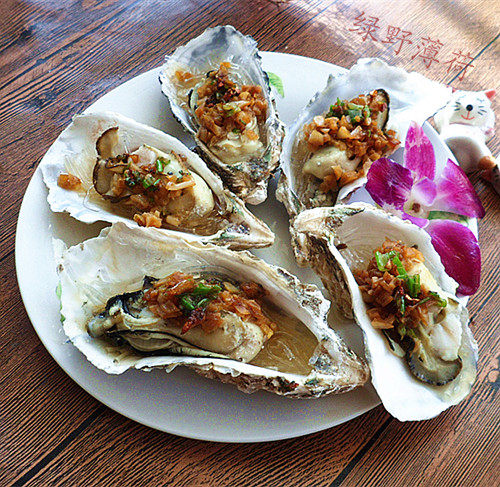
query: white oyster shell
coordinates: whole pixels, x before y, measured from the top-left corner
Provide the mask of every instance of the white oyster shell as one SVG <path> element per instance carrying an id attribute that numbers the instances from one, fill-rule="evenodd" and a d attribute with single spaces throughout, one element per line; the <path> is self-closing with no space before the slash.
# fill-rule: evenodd
<path id="1" fill-rule="evenodd" d="M 431 80 L 416 72 L 409 73 L 401 68 L 390 66 L 378 58 L 365 58 L 359 60 L 346 72 L 330 76 L 324 90 L 316 94 L 287 129 L 284 141 L 280 165 L 282 173 L 277 194 L 278 199 L 284 203 L 290 215 L 294 216 L 304 209 L 316 206 L 332 206 L 336 201 L 327 202 L 323 204 L 311 200 L 304 194 L 307 183 L 302 172 L 307 152 L 300 142 L 303 126 L 311 121 L 315 116 L 324 114 L 338 98 L 349 100 L 361 94 L 365 94 L 377 89 L 384 89 L 389 96 L 389 117 L 385 128 L 395 130 L 397 137 L 404 142 L 411 120 L 421 124 L 449 101 L 452 89 Z M 338 202 L 343 202 L 355 189 L 366 183 L 366 178 L 360 178 L 341 189 L 337 197 Z M 308 184 L 316 185 L 314 178 L 310 176 L 312 182 Z"/>
<path id="2" fill-rule="evenodd" d="M 55 241 L 56 262 L 61 285 L 61 312 L 64 317 L 64 331 L 76 347 L 97 367 L 111 374 L 120 374 L 130 368 L 149 370 L 158 366 L 169 372 L 179 365 L 185 365 L 206 376 L 234 384 L 247 393 L 262 389 L 292 397 L 314 397 L 347 391 L 365 383 L 368 377 L 367 368 L 328 326 L 326 319 L 330 304 L 315 286 L 302 284 L 293 276 L 283 269 L 269 265 L 247 252 L 234 252 L 222 247 L 192 242 L 162 234 L 156 229 L 130 228 L 120 222 L 104 230 L 100 235 L 68 249 L 61 241 Z M 238 277 L 261 284 L 269 293 L 274 304 L 301 320 L 317 338 L 319 343 L 310 362 L 314 367 L 308 376 L 280 372 L 228 359 L 165 355 L 150 357 L 139 356 L 125 347 L 115 347 L 104 341 L 89 337 L 86 328 L 89 319 L 102 308 L 110 297 L 141 288 L 144 275 L 162 277 L 180 269 L 190 271 L 214 269 L 233 278 Z"/>
<path id="3" fill-rule="evenodd" d="M 205 236 L 165 229 L 159 230 L 168 235 L 183 233 L 184 238 L 223 245 L 238 249 L 264 247 L 273 244 L 274 235 L 265 223 L 255 217 L 245 206 L 243 202 L 223 186 L 220 178 L 209 169 L 201 158 L 187 148 L 177 139 L 158 130 L 113 112 L 100 112 L 76 116 L 73 121 L 61 134 L 46 153 L 40 164 L 44 181 L 49 190 L 48 201 L 53 212 L 67 212 L 73 217 L 85 223 L 92 223 L 97 221 L 122 222 L 133 227 L 138 227 L 136 222 L 119 214 L 114 206 L 95 191 L 92 180 L 93 169 L 97 159 L 96 142 L 99 136 L 106 130 L 113 127 L 119 127 L 119 135 L 124 151 L 131 150 L 145 144 L 165 152 L 173 151 L 186 157 L 190 170 L 196 172 L 208 185 L 218 199 L 223 210 L 227 210 L 230 214 L 227 222 L 222 222 L 217 234 Z M 68 172 L 80 178 L 83 190 L 79 191 L 65 190 L 58 186 L 57 181 L 59 174 Z"/>
<path id="4" fill-rule="evenodd" d="M 320 276 L 332 297 L 347 315 L 354 313 L 354 318 L 363 331 L 366 356 L 370 366 L 372 382 L 386 409 L 400 421 L 430 419 L 465 398 L 469 392 L 476 377 L 477 345 L 468 326 L 468 311 L 459 303 L 460 320 L 462 324 L 462 337 L 459 352 L 463 364 L 461 372 L 454 380 L 443 386 L 431 386 L 416 379 L 411 373 L 405 361 L 392 353 L 383 335 L 371 325 L 362 296 L 351 270 L 365 268 L 373 255 L 373 250 L 381 245 L 386 238 L 403 241 L 406 245 L 417 245 L 425 258 L 425 265 L 447 296 L 455 298 L 457 283 L 447 275 L 439 256 L 432 245 L 430 237 L 425 231 L 409 222 L 400 219 L 370 205 L 360 203 L 349 205 L 338 205 L 333 208 L 318 208 L 307 210 L 300 214 L 292 224 L 292 233 L 298 262 L 302 265 L 311 265 Z"/>
<path id="5" fill-rule="evenodd" d="M 270 88 L 267 74 L 263 71 L 256 41 L 248 36 L 244 36 L 231 25 L 209 28 L 200 35 L 174 51 L 171 55 L 167 56 L 159 77 L 163 92 L 168 98 L 173 115 L 194 138 L 202 154 L 209 164 L 221 177 L 231 190 L 249 204 L 258 204 L 266 200 L 268 180 L 278 166 L 284 132 L 283 124 L 278 117 L 272 92 Z M 179 98 L 177 89 L 172 80 L 177 70 L 182 69 L 201 74 L 218 68 L 221 62 L 229 61 L 237 71 L 243 83 L 261 86 L 268 105 L 268 116 L 260 137 L 264 147 L 263 157 L 256 157 L 233 164 L 227 164 L 222 161 L 197 137 L 198 127 L 195 119 Z"/>

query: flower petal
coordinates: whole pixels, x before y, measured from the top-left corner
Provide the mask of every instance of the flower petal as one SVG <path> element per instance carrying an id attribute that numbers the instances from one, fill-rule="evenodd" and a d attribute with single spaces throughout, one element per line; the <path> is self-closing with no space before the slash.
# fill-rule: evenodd
<path id="1" fill-rule="evenodd" d="M 412 121 L 405 140 L 405 150 L 404 154 L 405 166 L 416 174 L 416 181 L 426 177 L 434 181 L 436 162 L 433 147 L 430 141 L 420 126 Z"/>
<path id="2" fill-rule="evenodd" d="M 418 183 L 414 184 L 412 189 L 411 196 L 412 200 L 421 204 L 425 206 L 431 206 L 435 199 L 437 194 L 436 184 L 431 180 L 427 178 L 422 178 Z"/>
<path id="3" fill-rule="evenodd" d="M 412 222 L 414 224 L 422 228 L 426 226 L 428 224 L 428 220 L 424 218 L 417 217 L 404 212 L 401 212 L 401 218 L 404 220 L 408 220 Z"/>
<path id="4" fill-rule="evenodd" d="M 485 211 L 480 200 L 475 191 L 471 183 L 462 169 L 449 158 L 442 173 L 436 181 L 437 187 L 437 197 L 432 206 L 432 210 L 439 210 L 452 212 L 470 217 L 483 218 Z"/>
<path id="5" fill-rule="evenodd" d="M 480 282 L 481 264 L 481 257 L 479 245 L 476 237 L 469 228 L 455 221 L 449 220 L 431 220 L 425 229 L 431 236 L 432 244 L 440 256 L 443 264 L 448 275 L 455 279 L 459 285 L 458 292 L 464 295 L 471 295 L 475 293 L 479 287 Z"/>
<path id="6" fill-rule="evenodd" d="M 412 176 L 410 171 L 399 164 L 387 158 L 380 158 L 373 163 L 370 168 L 367 175 L 367 182 L 365 187 L 375 202 L 381 206 L 389 205 L 397 209 L 402 209 L 410 194 L 413 182 Z"/>

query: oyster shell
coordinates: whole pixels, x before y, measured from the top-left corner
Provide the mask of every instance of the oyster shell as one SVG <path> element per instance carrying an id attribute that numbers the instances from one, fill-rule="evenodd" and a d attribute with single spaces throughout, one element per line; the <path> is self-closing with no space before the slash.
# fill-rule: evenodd
<path id="1" fill-rule="evenodd" d="M 266 200 L 268 180 L 278 165 L 284 131 L 283 126 L 277 114 L 267 75 L 262 69 L 256 43 L 251 37 L 245 36 L 229 25 L 208 29 L 198 37 L 178 48 L 168 56 L 160 74 L 160 80 L 163 92 L 168 98 L 172 112 L 182 125 L 195 139 L 200 151 L 209 164 L 214 169 L 233 192 L 250 204 L 258 204 Z M 265 116 L 260 119 L 251 116 L 243 125 L 215 139 L 208 140 L 200 131 L 201 125 L 195 111 L 201 103 L 197 91 L 219 68 L 222 63 L 230 63 L 228 70 L 228 78 L 239 89 L 244 85 L 259 87 L 267 105 Z M 223 108 L 229 108 L 233 111 L 239 109 L 240 101 L 225 103 Z M 186 73 L 193 76 L 185 84 L 177 73 Z M 258 136 L 258 140 L 246 136 L 247 129 Z"/>
<path id="2" fill-rule="evenodd" d="M 188 174 L 193 186 L 187 188 L 162 207 L 161 232 L 168 234 L 182 234 L 185 238 L 224 245 L 237 249 L 264 247 L 272 244 L 275 236 L 266 225 L 247 210 L 243 202 L 223 186 L 219 177 L 211 171 L 201 159 L 173 137 L 121 115 L 110 112 L 81 114 L 62 132 L 41 161 L 41 167 L 45 183 L 49 190 L 48 201 L 52 210 L 56 212 L 69 212 L 71 216 L 86 223 L 99 221 L 116 222 L 121 221 L 130 226 L 138 226 L 133 219 L 134 213 L 141 214 L 139 207 L 125 205 L 131 198 L 133 189 L 126 186 L 122 196 L 114 197 L 111 189 L 114 174 L 122 174 L 133 157 L 140 165 L 149 161 L 153 165 L 160 158 L 164 166 L 163 173 Z M 67 172 L 76 176 L 83 182 L 79 191 L 62 189 L 58 184 L 59 174 Z M 146 178 L 142 183 L 145 189 Z M 176 220 L 168 220 L 169 216 Z"/>
<path id="3" fill-rule="evenodd" d="M 410 223 L 366 204 L 359 203 L 350 205 L 338 205 L 333 208 L 317 208 L 303 211 L 292 224 L 293 241 L 299 265 L 311 265 L 319 275 L 332 297 L 347 316 L 354 316 L 364 335 L 366 355 L 370 366 L 373 384 L 387 410 L 400 421 L 427 419 L 435 416 L 450 406 L 458 403 L 469 393 L 476 376 L 477 347 L 468 325 L 468 312 L 455 295 L 457 283 L 446 274 L 439 256 L 432 245 L 430 237 L 425 231 Z M 429 325 L 419 325 L 411 335 L 411 341 L 403 343 L 402 347 L 379 329 L 375 329 L 367 313 L 367 306 L 352 271 L 365 268 L 374 255 L 374 250 L 381 246 L 386 239 L 403 242 L 407 246 L 415 246 L 425 257 L 424 265 L 418 272 L 422 283 L 444 300 L 444 308 L 435 316 L 429 312 Z"/>
<path id="4" fill-rule="evenodd" d="M 118 222 L 111 227 L 104 229 L 99 236 L 67 249 L 61 241 L 55 241 L 56 262 L 61 285 L 61 312 L 64 317 L 64 331 L 74 344 L 95 366 L 112 374 L 119 374 L 130 368 L 149 370 L 158 366 L 169 372 L 179 365 L 185 365 L 205 376 L 231 383 L 247 393 L 262 389 L 292 397 L 318 397 L 326 394 L 344 392 L 363 384 L 368 378 L 366 366 L 343 343 L 326 322 L 329 303 L 315 286 L 302 284 L 285 270 L 269 265 L 247 252 L 234 252 L 222 247 L 187 241 L 162 234 L 154 229 L 132 228 Z M 162 277 L 180 271 L 216 273 L 226 279 L 251 281 L 264 287 L 273 306 L 286 312 L 283 321 L 290 317 L 301 322 L 301 330 L 312 336 L 316 344 L 308 362 L 310 372 L 306 374 L 290 373 L 229 358 L 220 352 L 204 351 L 197 353 L 193 344 L 181 342 L 174 336 L 170 353 L 150 355 L 138 352 L 127 345 L 111 345 L 108 340 L 92 337 L 88 332 L 89 321 L 93 336 L 101 336 L 100 328 L 108 326 L 101 320 L 108 312 L 117 317 L 117 309 L 128 309 L 129 318 L 137 321 L 145 317 L 129 310 L 138 302 L 134 294 L 122 294 L 140 292 L 144 276 Z M 118 301 L 129 303 L 111 311 Z M 237 354 L 232 357 L 245 358 Z"/>
<path id="5" fill-rule="evenodd" d="M 330 75 L 324 90 L 316 94 L 288 129 L 284 140 L 280 166 L 282 172 L 277 193 L 277 197 L 286 207 L 290 215 L 294 216 L 304 209 L 321 206 L 333 206 L 337 201 L 342 203 L 355 189 L 366 183 L 366 176 L 359 177 L 339 188 L 325 192 L 319 189 L 325 174 L 333 174 L 333 166 L 340 166 L 344 172 L 355 170 L 360 161 L 352 155 L 350 160 L 345 154 L 346 150 L 326 145 L 327 152 L 320 162 L 322 175 L 314 171 L 303 171 L 312 154 L 304 135 L 304 127 L 316 117 L 323 117 L 338 99 L 350 101 L 361 95 L 367 96 L 371 92 L 383 94 L 387 101 L 388 109 L 379 111 L 378 126 L 385 134 L 394 132 L 399 141 L 403 140 L 412 120 L 422 123 L 448 102 L 452 90 L 415 72 L 409 73 L 402 69 L 390 66 L 376 58 L 360 59 L 350 70 L 349 70 L 336 76 Z M 370 160 L 363 163 L 363 169 L 368 169 Z"/>

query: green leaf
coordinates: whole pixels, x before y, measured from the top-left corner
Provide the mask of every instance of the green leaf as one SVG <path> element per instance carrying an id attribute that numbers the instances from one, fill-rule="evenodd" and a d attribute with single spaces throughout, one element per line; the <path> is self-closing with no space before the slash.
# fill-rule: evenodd
<path id="1" fill-rule="evenodd" d="M 273 86 L 281 97 L 284 97 L 284 88 L 282 79 L 276 74 L 268 71 L 267 74 L 269 79 L 269 83 Z"/>
<path id="2" fill-rule="evenodd" d="M 444 219 L 453 220 L 458 222 L 467 224 L 468 222 L 468 218 L 462 215 L 450 212 L 444 211 L 430 211 L 427 218 L 430 220 L 435 219 Z"/>

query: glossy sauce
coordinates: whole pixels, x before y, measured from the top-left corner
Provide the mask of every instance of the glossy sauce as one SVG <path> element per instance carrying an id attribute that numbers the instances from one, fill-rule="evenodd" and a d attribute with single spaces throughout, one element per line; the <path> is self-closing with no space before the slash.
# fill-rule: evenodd
<path id="1" fill-rule="evenodd" d="M 310 373 L 313 367 L 309 364 L 309 360 L 313 354 L 318 342 L 316 338 L 302 322 L 296 318 L 284 313 L 275 306 L 267 302 L 262 303 L 265 314 L 277 325 L 277 329 L 273 335 L 265 344 L 262 350 L 250 363 L 250 364 L 280 371 L 286 373 L 292 373 L 306 375 Z"/>

